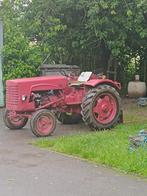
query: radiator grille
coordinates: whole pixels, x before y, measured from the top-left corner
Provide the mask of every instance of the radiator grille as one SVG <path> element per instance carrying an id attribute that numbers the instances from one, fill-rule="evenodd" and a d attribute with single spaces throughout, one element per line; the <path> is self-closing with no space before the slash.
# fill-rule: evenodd
<path id="1" fill-rule="evenodd" d="M 6 90 L 6 99 L 7 107 L 11 107 L 19 105 L 18 104 L 18 100 L 19 102 L 18 98 L 19 98 L 18 94 L 19 94 L 18 90 L 18 86 L 14 85 L 10 84 L 12 85 L 8 84 L 10 85 L 7 85 Z"/>

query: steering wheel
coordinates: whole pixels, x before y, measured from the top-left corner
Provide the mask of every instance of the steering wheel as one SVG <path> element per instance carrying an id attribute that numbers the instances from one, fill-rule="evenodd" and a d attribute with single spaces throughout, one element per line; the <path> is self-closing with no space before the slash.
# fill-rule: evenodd
<path id="1" fill-rule="evenodd" d="M 65 70 L 60 70 L 60 73 L 64 76 L 69 77 L 69 76 L 66 72 Z"/>

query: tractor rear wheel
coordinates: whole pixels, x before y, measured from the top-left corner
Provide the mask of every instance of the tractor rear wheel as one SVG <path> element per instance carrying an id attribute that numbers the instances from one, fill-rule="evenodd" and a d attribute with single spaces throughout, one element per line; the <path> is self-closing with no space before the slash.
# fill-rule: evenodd
<path id="1" fill-rule="evenodd" d="M 30 122 L 31 129 L 34 135 L 36 135 L 38 137 L 46 137 L 52 134 L 54 131 L 56 127 L 56 119 L 53 113 L 45 109 L 41 110 L 40 110 L 36 112 L 35 112 Z"/>
<path id="2" fill-rule="evenodd" d="M 60 112 L 56 114 L 58 120 L 63 124 L 75 124 L 79 123 L 82 119 L 81 115 L 79 114 L 68 114 L 64 112 L 65 113 Z"/>
<path id="3" fill-rule="evenodd" d="M 20 129 L 24 127 L 27 123 L 28 122 L 28 118 L 24 117 L 22 117 L 19 115 L 12 116 L 14 115 L 12 114 L 11 116 L 11 112 L 13 112 L 6 109 L 4 113 L 3 118 L 5 125 L 10 129 Z"/>
<path id="4" fill-rule="evenodd" d="M 81 103 L 82 111 L 82 116 L 84 121 L 88 126 L 94 130 L 100 130 L 112 128 L 113 126 L 117 124 L 120 118 L 121 109 L 120 102 L 121 102 L 119 94 L 114 88 L 108 85 L 101 85 L 89 91 L 84 98 L 82 104 Z"/>

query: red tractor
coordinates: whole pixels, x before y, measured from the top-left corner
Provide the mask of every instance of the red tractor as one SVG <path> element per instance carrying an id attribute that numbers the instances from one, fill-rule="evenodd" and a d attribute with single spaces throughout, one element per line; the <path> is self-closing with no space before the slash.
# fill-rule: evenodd
<path id="1" fill-rule="evenodd" d="M 113 126 L 117 124 L 120 119 L 121 112 L 120 97 L 118 92 L 121 88 L 120 83 L 105 78 L 105 77 L 96 75 L 91 72 L 82 72 L 78 78 L 72 77 L 66 75 L 62 76 L 48 76 L 29 78 L 10 80 L 6 81 L 6 110 L 4 116 L 4 121 L 6 126 L 11 129 L 20 129 L 24 127 L 29 119 L 32 132 L 39 137 L 44 137 L 48 136 L 54 132 L 56 125 L 56 118 L 64 124 L 71 123 L 78 123 L 81 119 L 93 130 L 100 130 L 112 128 Z"/>

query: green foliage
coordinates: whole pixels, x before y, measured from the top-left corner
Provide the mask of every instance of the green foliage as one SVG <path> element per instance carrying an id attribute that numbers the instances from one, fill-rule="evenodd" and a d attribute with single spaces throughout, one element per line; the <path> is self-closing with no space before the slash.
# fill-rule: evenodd
<path id="1" fill-rule="evenodd" d="M 10 79 L 18 77 L 19 78 L 24 77 L 28 77 L 33 76 L 37 74 L 37 70 L 38 66 L 41 62 L 41 58 L 40 49 L 38 46 L 34 45 L 31 46 L 28 40 L 19 29 L 17 26 L 17 32 L 14 28 L 16 27 L 12 27 L 12 29 L 9 24 L 9 26 L 11 33 L 9 34 L 5 34 L 5 43 L 3 51 L 4 55 L 4 79 Z"/>
<path id="2" fill-rule="evenodd" d="M 4 58 L 3 62 L 4 80 L 15 78 L 28 77 L 33 76 L 37 74 L 37 69 L 41 62 L 41 55 L 40 48 L 36 45 L 31 44 L 29 40 L 25 35 L 21 26 L 21 19 L 20 15 L 23 14 L 22 10 L 16 6 L 21 6 L 18 1 L 14 3 L 12 3 L 12 1 L 5 0 L 3 6 L 3 10 L 2 8 L 1 13 L 4 23 L 4 43 L 3 54 Z"/>
<path id="3" fill-rule="evenodd" d="M 2 7 L 0 13 L 3 18 L 5 30 L 4 67 L 4 73 L 5 79 L 9 78 L 36 75 L 38 66 L 43 62 L 48 63 L 58 63 L 75 64 L 80 65 L 83 70 L 94 70 L 100 68 L 106 73 L 109 63 L 111 58 L 118 62 L 118 78 L 125 82 L 124 74 L 128 73 L 129 65 L 132 59 L 138 56 L 141 58 L 138 64 L 142 73 L 142 66 L 147 62 L 147 58 L 146 54 L 147 50 L 147 0 L 126 0 L 98 0 L 47 0 L 31 0 L 20 0 L 18 1 L 4 0 L 3 9 Z M 26 65 L 26 70 L 24 70 Z"/>
<path id="4" fill-rule="evenodd" d="M 51 61 L 60 57 L 64 51 L 63 47 L 58 47 L 58 42 L 57 38 L 58 32 L 62 31 L 66 27 L 61 24 L 59 19 L 54 17 L 51 15 L 48 16 L 49 8 L 46 4 L 39 1 L 32 1 L 31 3 L 26 1 L 15 1 L 5 0 L 1 11 L 1 15 L 3 19 L 4 23 L 4 47 L 3 51 L 4 61 L 3 60 L 4 67 L 3 72 L 4 70 L 4 80 L 15 78 L 28 77 L 34 76 L 38 74 L 38 68 L 45 59 Z M 44 15 L 45 8 L 48 12 Z M 41 8 L 40 5 L 44 5 Z M 45 19 L 46 15 L 48 17 Z"/>
<path id="5" fill-rule="evenodd" d="M 142 1 L 136 0 L 132 2 L 131 0 L 124 1 L 116 0 L 109 1 L 107 0 L 96 1 L 82 0 L 79 1 L 73 0 L 68 1 L 62 0 L 58 1 L 55 1 L 59 10 L 63 17 L 62 16 L 61 22 L 67 26 L 66 30 L 64 33 L 66 39 L 63 40 L 63 44 L 68 52 L 68 62 L 77 64 L 77 62 L 81 65 L 83 69 L 91 69 L 93 70 L 102 67 L 103 71 L 106 73 L 110 58 L 116 59 L 118 63 L 118 69 L 122 70 L 121 73 L 118 73 L 118 77 L 125 81 L 124 75 L 128 73 L 128 66 L 132 59 L 137 57 L 135 56 L 140 56 L 141 58 L 139 65 L 144 61 L 145 63 L 147 60 L 146 56 L 147 42 L 147 12 L 146 14 L 147 6 L 147 2 L 143 0 Z"/>
<path id="6" fill-rule="evenodd" d="M 61 23 L 60 18 L 57 17 L 57 12 L 55 4 L 52 0 L 47 1 L 45 0 L 39 1 L 41 0 L 33 0 L 29 5 L 26 10 L 26 12 L 23 20 L 24 22 L 24 30 L 30 41 L 34 41 L 35 40 L 37 44 L 41 49 L 42 56 L 43 60 L 46 59 L 46 63 L 51 63 L 49 62 L 56 61 L 58 64 L 61 60 L 62 62 L 62 57 L 64 54 L 64 48 L 63 48 L 61 43 L 62 39 L 60 36 L 60 32 L 64 32 L 66 28 L 66 26 Z"/>

